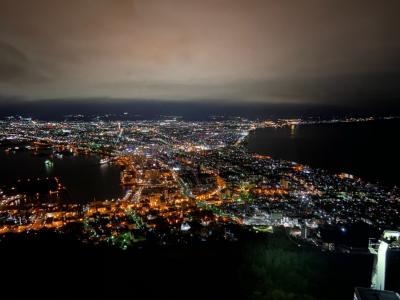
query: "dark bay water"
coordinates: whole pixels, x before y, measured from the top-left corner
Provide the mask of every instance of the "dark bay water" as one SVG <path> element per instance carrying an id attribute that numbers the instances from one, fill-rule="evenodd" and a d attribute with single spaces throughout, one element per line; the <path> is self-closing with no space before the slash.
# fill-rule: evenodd
<path id="1" fill-rule="evenodd" d="M 46 166 L 45 161 L 49 156 L 37 156 L 28 151 L 23 151 L 7 154 L 4 152 L 4 148 L 0 148 L 0 185 L 7 185 L 15 183 L 18 179 L 55 177 L 54 176 L 58 177 L 67 189 L 70 197 L 73 202 L 84 203 L 95 200 L 103 200 L 115 198 L 122 195 L 122 190 L 119 179 L 120 171 L 118 167 L 110 165 L 99 165 L 99 158 L 96 156 L 65 156 L 61 159 L 55 157 L 53 167 Z"/>
<path id="2" fill-rule="evenodd" d="M 400 120 L 384 120 L 371 122 L 325 124 L 305 125 L 297 126 L 293 129 L 289 128 L 271 128 L 257 129 L 249 135 L 248 149 L 253 152 L 270 155 L 275 158 L 279 158 L 309 165 L 312 167 L 326 169 L 333 172 L 344 172 L 352 174 L 371 182 L 378 182 L 385 185 L 391 186 L 395 185 L 400 186 L 400 145 L 399 141 L 400 133 Z"/>

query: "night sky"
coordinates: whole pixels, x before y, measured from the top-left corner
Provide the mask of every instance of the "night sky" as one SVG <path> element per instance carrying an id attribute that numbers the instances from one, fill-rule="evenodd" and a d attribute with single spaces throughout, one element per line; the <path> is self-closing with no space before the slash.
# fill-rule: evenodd
<path id="1" fill-rule="evenodd" d="M 190 103 L 232 107 L 236 105 L 279 105 L 331 107 L 344 106 L 360 109 L 367 107 L 378 107 L 389 112 L 399 107 L 400 87 L 400 1 L 335 1 L 201 0 L 78 0 L 0 0 L 0 106 L 3 112 L 21 102 L 49 104 L 95 102 L 142 104 L 151 109 L 164 103 Z"/>

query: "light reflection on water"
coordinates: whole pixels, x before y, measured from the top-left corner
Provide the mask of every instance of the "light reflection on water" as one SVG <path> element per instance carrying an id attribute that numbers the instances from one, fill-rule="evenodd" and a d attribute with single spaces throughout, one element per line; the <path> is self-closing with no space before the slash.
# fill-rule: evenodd
<path id="1" fill-rule="evenodd" d="M 11 184 L 20 178 L 59 177 L 62 183 L 67 189 L 71 198 L 73 201 L 85 203 L 94 200 L 103 200 L 117 198 L 123 195 L 123 190 L 120 184 L 120 170 L 117 166 L 109 165 L 100 165 L 98 156 L 65 156 L 62 158 L 53 158 L 53 165 L 49 165 L 45 163 L 48 156 L 33 155 L 28 151 L 19 151 L 15 153 L 6 154 L 0 146 L 0 185 Z"/>

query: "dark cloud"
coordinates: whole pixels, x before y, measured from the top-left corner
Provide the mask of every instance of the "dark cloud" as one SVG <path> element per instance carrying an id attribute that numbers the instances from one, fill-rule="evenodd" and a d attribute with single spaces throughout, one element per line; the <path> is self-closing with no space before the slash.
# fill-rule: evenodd
<path id="1" fill-rule="evenodd" d="M 15 47 L 9 44 L 0 41 L 0 84 L 7 84 L 13 86 L 23 86 L 31 84 L 39 84 L 50 79 L 43 73 L 42 74 L 40 69 L 32 63 L 24 53 Z"/>
<path id="2" fill-rule="evenodd" d="M 117 118 L 140 119 L 150 119 L 168 115 L 182 116 L 186 119 L 195 120 L 207 120 L 212 115 L 239 116 L 253 118 L 281 118 L 304 117 L 325 117 L 329 118 L 343 116 L 395 115 L 400 113 L 400 106 L 397 102 L 377 105 L 377 103 L 365 103 L 361 106 L 352 102 L 350 106 L 346 104 L 312 103 L 305 105 L 301 103 L 252 103 L 237 101 L 193 99 L 189 101 L 178 101 L 142 99 L 127 102 L 126 99 L 83 98 L 73 99 L 50 99 L 38 101 L 28 101 L 11 97 L 0 97 L 0 118 L 12 115 L 22 115 L 47 120 L 64 120 L 64 116 L 70 114 L 85 114 L 90 121 L 95 115 L 116 114 Z M 121 114 L 128 111 L 128 115 Z"/>
<path id="3" fill-rule="evenodd" d="M 2 93 L 36 99 L 103 97 L 126 99 L 197 100 L 195 99 L 273 103 L 360 103 L 368 101 L 392 101 L 399 98 L 400 34 L 399 1 L 345 0 L 331 1 L 309 0 L 288 1 L 250 0 L 169 0 L 42 0 L 28 1 L 0 0 L 0 86 Z"/>
<path id="4" fill-rule="evenodd" d="M 0 81 L 12 82 L 16 80 L 21 80 L 25 79 L 26 75 L 28 72 L 28 68 L 29 62 L 26 56 L 20 51 L 14 47 L 6 43 L 0 42 Z"/>

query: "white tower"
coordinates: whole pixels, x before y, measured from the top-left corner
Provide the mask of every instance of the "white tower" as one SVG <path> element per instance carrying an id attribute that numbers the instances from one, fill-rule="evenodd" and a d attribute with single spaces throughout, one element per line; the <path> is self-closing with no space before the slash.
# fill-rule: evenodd
<path id="1" fill-rule="evenodd" d="M 385 290 L 386 265 L 386 258 L 388 249 L 393 246 L 395 247 L 399 247 L 400 237 L 400 231 L 391 231 L 385 230 L 380 240 L 376 241 L 370 239 L 369 244 L 369 250 L 371 253 L 376 255 L 374 259 L 374 263 L 372 273 L 371 284 L 371 288 L 379 290 Z"/>

